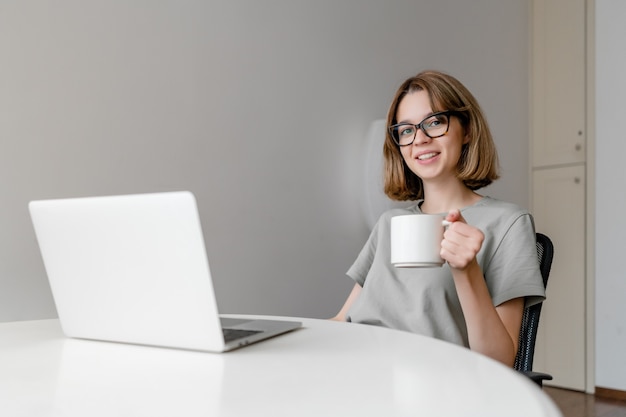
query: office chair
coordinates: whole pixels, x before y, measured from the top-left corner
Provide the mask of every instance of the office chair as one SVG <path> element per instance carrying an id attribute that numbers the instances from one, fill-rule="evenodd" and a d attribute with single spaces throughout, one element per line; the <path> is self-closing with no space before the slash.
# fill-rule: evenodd
<path id="1" fill-rule="evenodd" d="M 524 309 L 519 339 L 519 346 L 514 365 L 514 369 L 526 375 L 538 385 L 542 388 L 544 380 L 553 380 L 551 375 L 544 373 L 532 371 L 535 345 L 542 303 L 539 303 Z M 551 240 L 545 234 L 536 233 L 536 244 L 539 261 L 540 270 L 543 280 L 544 286 L 546 288 L 553 258 L 553 245 Z"/>

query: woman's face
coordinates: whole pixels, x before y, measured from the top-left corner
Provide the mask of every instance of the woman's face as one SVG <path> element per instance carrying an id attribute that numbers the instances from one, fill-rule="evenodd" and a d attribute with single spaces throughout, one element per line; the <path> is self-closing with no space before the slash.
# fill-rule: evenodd
<path id="1" fill-rule="evenodd" d="M 462 147 L 469 139 L 466 135 L 458 119 L 450 115 L 448 132 L 443 136 L 433 139 L 427 136 L 421 129 L 417 130 L 414 142 L 409 145 L 400 147 L 401 153 L 407 165 L 411 171 L 421 178 L 425 186 L 432 182 L 443 182 L 451 180 L 457 181 L 457 166 L 461 153 Z M 402 98 L 397 109 L 396 116 L 397 123 L 405 123 L 418 124 L 434 113 L 431 107 L 429 97 L 426 91 L 421 90 L 408 94 Z"/>

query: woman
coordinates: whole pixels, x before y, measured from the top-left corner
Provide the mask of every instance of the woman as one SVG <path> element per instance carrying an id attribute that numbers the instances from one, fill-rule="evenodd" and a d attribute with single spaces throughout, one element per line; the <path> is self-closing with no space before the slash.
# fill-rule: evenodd
<path id="1" fill-rule="evenodd" d="M 397 91 L 387 117 L 387 132 L 384 146 L 385 168 L 385 193 L 394 200 L 415 200 L 417 204 L 407 209 L 391 209 L 381 216 L 357 259 L 347 273 L 356 283 L 341 311 L 332 319 L 380 325 L 430 336 L 465 346 L 512 366 L 518 349 L 518 338 L 524 306 L 544 300 L 545 292 L 538 266 L 533 219 L 527 211 L 515 205 L 481 195 L 475 192 L 499 177 L 497 153 L 487 123 L 475 98 L 457 79 L 441 72 L 425 71 L 405 81 Z M 390 261 L 390 218 L 397 215 L 418 213 L 440 214 L 452 223 L 446 230 L 441 246 L 441 257 L 446 262 L 442 268 L 394 268 Z"/>

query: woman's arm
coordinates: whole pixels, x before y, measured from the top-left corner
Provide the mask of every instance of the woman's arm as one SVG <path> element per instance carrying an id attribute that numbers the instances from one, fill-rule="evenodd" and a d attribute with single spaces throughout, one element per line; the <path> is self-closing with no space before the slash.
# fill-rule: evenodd
<path id="1" fill-rule="evenodd" d="M 353 303 L 358 297 L 360 293 L 362 288 L 359 284 L 355 284 L 351 292 L 343 306 L 337 315 L 331 318 L 330 320 L 337 321 L 346 321 L 346 316 L 347 312 L 350 308 Z"/>
<path id="2" fill-rule="evenodd" d="M 480 352 L 509 366 L 513 366 L 518 347 L 518 340 L 524 305 L 524 298 L 513 299 L 494 307 L 481 269 L 475 257 L 482 245 L 485 235 L 479 230 L 466 224 L 459 211 L 454 209 L 445 219 L 454 223 L 450 225 L 444 235 L 441 254 L 442 258 L 446 260 L 450 266 L 467 326 L 470 349 Z"/>

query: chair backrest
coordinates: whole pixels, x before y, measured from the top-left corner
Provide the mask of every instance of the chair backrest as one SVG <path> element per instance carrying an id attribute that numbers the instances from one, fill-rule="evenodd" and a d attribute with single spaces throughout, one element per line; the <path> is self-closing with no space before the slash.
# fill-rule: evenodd
<path id="1" fill-rule="evenodd" d="M 524 309 L 519 339 L 519 348 L 514 365 L 514 369 L 525 372 L 532 371 L 535 345 L 542 303 L 539 303 Z M 546 235 L 537 232 L 536 237 L 536 244 L 541 274 L 543 279 L 544 287 L 547 287 L 547 283 L 552 263 L 554 250 L 552 242 Z"/>

